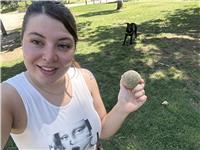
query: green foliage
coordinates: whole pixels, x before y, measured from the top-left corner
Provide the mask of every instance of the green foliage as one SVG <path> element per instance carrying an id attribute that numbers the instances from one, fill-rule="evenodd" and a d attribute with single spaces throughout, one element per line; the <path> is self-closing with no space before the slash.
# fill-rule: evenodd
<path id="1" fill-rule="evenodd" d="M 18 2 L 16 1 L 1 1 L 1 13 L 7 13 L 8 12 L 17 10 L 18 4 Z"/>
<path id="2" fill-rule="evenodd" d="M 33 1 L 19 1 L 18 4 L 18 12 L 25 12 L 27 8 L 32 2 Z"/>
<path id="3" fill-rule="evenodd" d="M 33 2 L 29 0 L 24 0 L 26 1 L 2 1 L 1 4 L 1 13 L 6 13 L 18 10 L 18 12 L 24 12 L 28 6 Z"/>
<path id="4" fill-rule="evenodd" d="M 129 115 L 119 132 L 108 140 L 103 141 L 104 150 L 200 150 L 200 95 L 199 91 L 200 85 L 199 55 L 199 26 L 198 22 L 200 9 L 197 2 L 170 3 L 166 2 L 158 2 L 144 3 L 132 1 L 125 3 L 122 11 L 116 11 L 116 4 L 107 4 L 89 5 L 71 8 L 76 17 L 78 25 L 79 37 L 79 42 L 77 47 L 76 58 L 82 66 L 91 70 L 94 74 L 98 82 L 100 89 L 107 111 L 111 110 L 117 99 L 117 95 L 119 88 L 119 81 L 122 73 L 129 69 L 133 69 L 139 72 L 146 82 L 146 93 L 149 99 L 144 106 L 136 112 Z M 133 45 L 122 46 L 126 22 L 135 22 L 138 26 L 139 34 Z M 3 76 L 3 80 L 16 74 L 25 69 L 22 62 L 11 66 L 5 66 L 2 68 Z M 161 104 L 164 101 L 168 101 L 169 105 L 165 106 Z"/>

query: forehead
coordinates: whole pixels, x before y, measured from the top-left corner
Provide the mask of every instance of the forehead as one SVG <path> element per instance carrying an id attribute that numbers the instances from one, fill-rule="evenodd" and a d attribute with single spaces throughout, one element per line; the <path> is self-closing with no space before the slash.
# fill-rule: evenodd
<path id="1" fill-rule="evenodd" d="M 37 32 L 44 35 L 67 35 L 72 37 L 72 36 L 61 21 L 55 19 L 45 14 L 35 14 L 30 16 L 26 25 L 26 28 L 25 33 L 33 32 Z"/>

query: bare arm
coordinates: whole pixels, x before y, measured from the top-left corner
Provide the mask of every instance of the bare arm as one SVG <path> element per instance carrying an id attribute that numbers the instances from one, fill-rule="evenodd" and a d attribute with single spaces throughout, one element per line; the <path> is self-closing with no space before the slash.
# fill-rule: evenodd
<path id="1" fill-rule="evenodd" d="M 118 96 L 118 100 L 116 104 L 108 114 L 103 118 L 102 123 L 102 133 L 101 138 L 104 139 L 108 138 L 116 133 L 121 126 L 124 121 L 130 113 L 135 111 L 141 107 L 143 105 L 147 98 L 144 91 L 144 82 L 142 79 L 141 83 L 136 86 L 133 90 L 130 90 L 126 89 L 123 85 L 120 85 L 120 90 Z"/>
<path id="2" fill-rule="evenodd" d="M 1 101 L 2 106 L 1 109 L 1 149 L 3 149 L 5 145 L 6 144 L 10 134 L 13 122 L 13 118 L 12 111 L 11 103 L 10 102 L 12 101 L 9 101 L 10 95 L 9 91 L 10 91 L 7 85 L 2 83 L 1 86 L 2 91 L 1 96 L 2 94 Z"/>
<path id="3" fill-rule="evenodd" d="M 1 146 L 2 150 L 3 148 L 7 142 L 8 139 L 11 132 L 14 133 L 22 133 L 26 127 L 26 125 L 27 121 L 25 108 L 21 99 L 15 88 L 6 83 L 2 83 L 1 86 L 2 91 L 1 105 L 2 103 L 1 118 L 2 118 L 1 125 Z"/>
<path id="4" fill-rule="evenodd" d="M 96 81 L 92 73 L 87 70 L 84 69 L 83 72 L 85 79 L 93 97 L 94 102 L 94 106 L 98 113 L 101 119 L 102 123 L 102 127 L 101 138 L 104 139 L 108 138 L 116 133 L 128 115 L 130 113 L 135 111 L 140 107 L 143 105 L 147 98 L 144 91 L 144 82 L 142 79 L 141 83 L 136 86 L 133 90 L 129 90 L 124 87 L 120 83 L 120 90 L 118 96 L 118 100 L 116 104 L 108 114 L 106 111 L 103 102 L 101 98 L 98 86 Z"/>

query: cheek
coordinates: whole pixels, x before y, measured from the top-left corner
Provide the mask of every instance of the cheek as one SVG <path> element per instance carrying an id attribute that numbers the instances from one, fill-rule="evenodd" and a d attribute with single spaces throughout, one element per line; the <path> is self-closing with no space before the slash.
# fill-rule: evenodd
<path id="1" fill-rule="evenodd" d="M 22 49 L 23 49 L 23 55 L 25 63 L 30 63 L 40 58 L 41 57 L 40 53 L 37 52 L 33 49 L 29 47 L 31 46 L 25 45 L 24 45 Z"/>
<path id="2" fill-rule="evenodd" d="M 73 53 L 66 55 L 62 55 L 60 56 L 60 60 L 63 66 L 66 66 L 67 64 L 67 66 L 71 64 L 73 59 L 74 59 L 74 53 Z"/>

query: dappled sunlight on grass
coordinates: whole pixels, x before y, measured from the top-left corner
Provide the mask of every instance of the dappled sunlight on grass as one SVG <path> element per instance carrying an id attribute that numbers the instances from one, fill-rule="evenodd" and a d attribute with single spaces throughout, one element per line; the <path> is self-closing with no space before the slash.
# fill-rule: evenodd
<path id="1" fill-rule="evenodd" d="M 165 38 L 163 37 L 171 38 L 184 39 L 193 40 L 197 40 L 193 37 L 188 35 L 181 34 L 183 35 L 179 34 L 167 33 L 159 33 L 161 34 L 157 34 L 152 37 L 161 38 Z"/>
<path id="2" fill-rule="evenodd" d="M 135 47 L 136 50 L 142 52 L 140 53 L 145 53 L 157 51 L 157 52 L 161 50 L 154 44 L 153 43 L 151 44 L 146 45 L 142 43 L 137 43 L 137 45 Z"/>
<path id="3" fill-rule="evenodd" d="M 180 52 L 175 52 L 174 55 L 175 59 L 180 59 L 184 57 L 184 56 L 185 55 Z"/>
<path id="4" fill-rule="evenodd" d="M 183 80 L 184 80 L 188 79 L 187 75 L 182 71 L 177 69 L 178 68 L 172 67 L 168 68 L 170 69 L 164 70 L 159 70 L 151 74 L 150 74 L 149 78 L 152 79 L 168 79 L 166 78 L 170 79 Z"/>
<path id="5" fill-rule="evenodd" d="M 22 51 L 21 47 L 17 47 L 19 48 L 15 48 L 11 51 L 3 51 L 0 53 L 1 63 L 1 67 L 5 66 L 6 67 L 11 67 L 18 63 L 23 61 L 23 58 Z"/>
<path id="6" fill-rule="evenodd" d="M 159 70 L 159 71 L 156 72 L 150 75 L 150 79 L 161 79 L 166 77 L 166 75 L 164 71 Z"/>
<path id="7" fill-rule="evenodd" d="M 145 58 L 144 61 L 145 64 L 150 67 L 153 68 L 155 65 L 159 60 L 158 58 L 156 61 L 155 57 L 153 58 Z"/>

